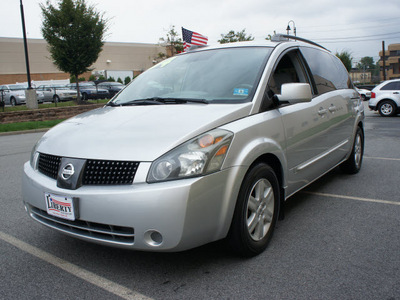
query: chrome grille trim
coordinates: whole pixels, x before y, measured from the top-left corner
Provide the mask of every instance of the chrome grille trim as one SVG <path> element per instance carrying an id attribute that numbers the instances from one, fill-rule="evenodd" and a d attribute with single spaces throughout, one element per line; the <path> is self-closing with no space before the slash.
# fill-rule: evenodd
<path id="1" fill-rule="evenodd" d="M 124 227 L 112 225 L 90 222 L 82 220 L 76 220 L 74 221 L 66 220 L 49 215 L 44 211 L 34 207 L 30 207 L 30 216 L 35 220 L 47 226 L 72 235 L 85 238 L 114 244 L 127 245 L 134 245 L 134 229 L 129 227 Z"/>

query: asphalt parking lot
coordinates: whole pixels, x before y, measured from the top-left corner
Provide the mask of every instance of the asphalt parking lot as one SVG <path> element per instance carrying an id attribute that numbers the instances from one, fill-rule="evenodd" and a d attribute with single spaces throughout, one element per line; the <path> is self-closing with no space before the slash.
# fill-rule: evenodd
<path id="1" fill-rule="evenodd" d="M 365 127 L 365 150 L 362 170 L 356 175 L 343 175 L 338 168 L 332 171 L 300 193 L 288 200 L 285 210 L 286 218 L 278 222 L 274 237 L 266 251 L 257 257 L 250 259 L 239 258 L 228 252 L 222 243 L 215 243 L 181 253 L 153 253 L 135 252 L 100 246 L 73 239 L 38 224 L 28 217 L 22 205 L 21 186 L 22 165 L 29 159 L 32 146 L 42 133 L 0 136 L 0 279 L 0 299 L 382 299 L 389 300 L 400 299 L 400 189 L 399 180 L 400 158 L 400 115 L 393 118 L 383 118 L 367 109 Z"/>

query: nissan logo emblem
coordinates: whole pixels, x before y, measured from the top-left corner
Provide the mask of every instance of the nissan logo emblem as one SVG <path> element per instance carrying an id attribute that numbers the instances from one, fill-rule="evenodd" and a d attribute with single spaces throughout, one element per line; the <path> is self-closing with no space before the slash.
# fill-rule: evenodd
<path id="1" fill-rule="evenodd" d="M 62 179 L 67 180 L 72 177 L 75 172 L 74 167 L 71 163 L 70 163 L 66 165 L 63 169 L 61 173 L 61 175 Z"/>

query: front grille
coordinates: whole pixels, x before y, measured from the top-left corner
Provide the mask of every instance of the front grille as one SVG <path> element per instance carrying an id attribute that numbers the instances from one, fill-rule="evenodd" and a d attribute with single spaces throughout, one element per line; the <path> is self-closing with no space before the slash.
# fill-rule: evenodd
<path id="1" fill-rule="evenodd" d="M 73 221 L 61 219 L 47 214 L 47 212 L 31 206 L 30 213 L 32 218 L 41 223 L 48 226 L 77 236 L 115 244 L 134 245 L 134 228 L 103 224 L 78 220 Z"/>
<path id="2" fill-rule="evenodd" d="M 125 161 L 95 160 L 87 159 L 83 172 L 82 181 L 82 185 L 119 185 L 132 184 L 139 164 L 139 162 Z M 39 157 L 38 168 L 39 172 L 53 179 L 57 180 L 58 173 L 62 157 L 40 153 Z"/>
<path id="3" fill-rule="evenodd" d="M 38 170 L 45 175 L 51 178 L 56 179 L 57 179 L 58 171 L 61 160 L 61 157 L 40 153 L 38 163 Z"/>
<path id="4" fill-rule="evenodd" d="M 87 160 L 83 176 L 82 185 L 115 185 L 130 184 L 132 183 L 139 164 L 140 163 L 134 162 L 116 161 L 94 160 Z"/>

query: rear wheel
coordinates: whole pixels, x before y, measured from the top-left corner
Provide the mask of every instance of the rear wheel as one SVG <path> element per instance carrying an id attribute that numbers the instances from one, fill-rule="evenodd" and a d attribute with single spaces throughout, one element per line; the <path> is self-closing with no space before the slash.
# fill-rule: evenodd
<path id="1" fill-rule="evenodd" d="M 53 97 L 53 101 L 54 103 L 58 103 L 60 100 L 59 96 L 58 95 L 54 95 Z"/>
<path id="2" fill-rule="evenodd" d="M 364 148 L 364 137 L 363 130 L 359 127 L 358 126 L 354 141 L 351 155 L 350 156 L 347 160 L 340 165 L 340 169 L 341 168 L 343 172 L 350 174 L 354 174 L 358 173 L 361 168 L 363 158 Z"/>
<path id="3" fill-rule="evenodd" d="M 389 100 L 384 100 L 379 106 L 378 110 L 381 116 L 386 117 L 390 117 L 395 115 L 396 113 L 396 106 L 393 102 Z"/>
<path id="4" fill-rule="evenodd" d="M 88 97 L 87 93 L 82 93 L 82 100 L 87 100 L 88 98 Z"/>
<path id="5" fill-rule="evenodd" d="M 268 244 L 272 236 L 279 212 L 279 185 L 278 180 L 272 168 L 264 163 L 259 163 L 250 169 L 246 175 L 241 186 L 228 238 L 228 242 L 234 251 L 244 256 L 248 257 L 257 255 L 264 251 Z"/>

